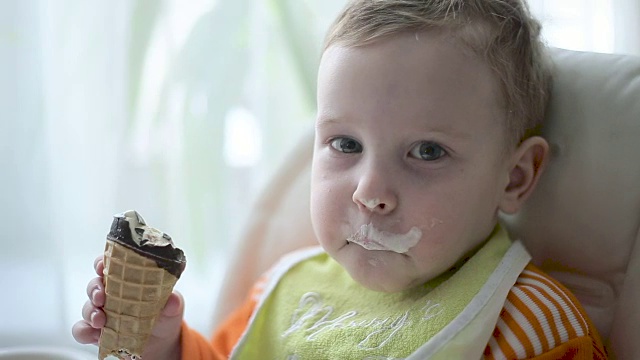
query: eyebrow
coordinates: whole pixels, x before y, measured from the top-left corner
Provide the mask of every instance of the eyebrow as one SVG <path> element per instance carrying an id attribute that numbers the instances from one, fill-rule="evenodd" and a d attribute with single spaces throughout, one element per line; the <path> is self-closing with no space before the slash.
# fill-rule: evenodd
<path id="1" fill-rule="evenodd" d="M 436 126 L 421 126 L 419 132 L 422 133 L 435 133 L 443 135 L 450 138 L 457 138 L 466 140 L 472 138 L 473 134 L 463 129 L 462 130 L 454 131 L 454 128 L 448 124 L 440 124 Z M 332 126 L 337 124 L 344 123 L 351 123 L 350 118 L 324 117 L 317 117 L 315 124 L 315 129 L 320 129 Z"/>
<path id="2" fill-rule="evenodd" d="M 319 117 L 319 115 L 316 119 L 315 124 L 315 129 L 327 127 L 333 125 L 339 124 L 345 122 L 350 122 L 349 119 L 339 119 L 335 117 Z"/>
<path id="3" fill-rule="evenodd" d="M 473 138 L 473 134 L 465 129 L 459 129 L 455 130 L 452 126 L 444 126 L 438 126 L 429 128 L 425 127 L 423 128 L 425 132 L 430 133 L 434 133 L 441 134 L 448 137 L 452 138 L 465 139 L 465 140 Z"/>

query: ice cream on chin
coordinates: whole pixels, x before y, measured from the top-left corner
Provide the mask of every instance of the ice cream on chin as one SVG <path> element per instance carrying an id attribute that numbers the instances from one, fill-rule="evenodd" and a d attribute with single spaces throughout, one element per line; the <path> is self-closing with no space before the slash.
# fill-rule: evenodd
<path id="1" fill-rule="evenodd" d="M 378 230 L 372 223 L 361 225 L 357 232 L 347 238 L 348 242 L 357 244 L 368 250 L 389 251 L 400 253 L 405 253 L 411 248 L 418 244 L 422 236 L 422 231 L 418 228 L 414 226 L 407 232 L 403 234 L 399 234 Z"/>
<path id="2" fill-rule="evenodd" d="M 140 359 L 158 316 L 165 305 L 186 265 L 186 258 L 182 250 L 175 247 L 169 235 L 147 225 L 143 218 L 135 211 L 131 210 L 120 214 L 114 215 L 110 230 L 107 236 L 104 254 L 104 282 L 106 297 L 103 309 L 107 317 L 106 324 L 102 329 L 99 344 L 99 359 L 104 359 L 110 355 L 122 358 Z"/>

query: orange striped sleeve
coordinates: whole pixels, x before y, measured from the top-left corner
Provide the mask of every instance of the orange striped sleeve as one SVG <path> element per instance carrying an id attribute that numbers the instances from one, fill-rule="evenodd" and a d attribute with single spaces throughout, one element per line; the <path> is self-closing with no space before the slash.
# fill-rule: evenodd
<path id="1" fill-rule="evenodd" d="M 228 317 L 215 332 L 211 339 L 211 343 L 216 352 L 223 355 L 225 360 L 230 355 L 237 342 L 239 341 L 248 325 L 251 317 L 258 303 L 260 297 L 264 291 L 268 278 L 268 274 L 264 274 L 254 285 L 244 303 L 233 312 Z"/>
<path id="2" fill-rule="evenodd" d="M 181 332 L 181 359 L 200 360 L 226 360 L 227 356 L 226 353 L 222 353 L 217 349 L 206 339 L 200 334 L 193 329 L 189 328 L 187 324 L 183 322 Z"/>
<path id="3" fill-rule="evenodd" d="M 584 317 L 576 307 L 566 294 L 548 278 L 530 271 L 525 271 L 521 277 L 520 281 L 525 289 L 531 294 L 531 298 L 542 304 L 542 308 L 549 310 L 554 314 L 554 329 L 557 329 L 561 338 L 559 342 L 565 342 L 569 339 L 585 335 L 588 331 L 588 326 Z"/>
<path id="4" fill-rule="evenodd" d="M 490 339 L 484 354 L 486 359 L 553 359 L 560 355 L 564 359 L 606 359 L 607 357 L 598 334 L 575 297 L 561 284 L 530 264 L 526 267 L 509 293 L 492 337 Z"/>

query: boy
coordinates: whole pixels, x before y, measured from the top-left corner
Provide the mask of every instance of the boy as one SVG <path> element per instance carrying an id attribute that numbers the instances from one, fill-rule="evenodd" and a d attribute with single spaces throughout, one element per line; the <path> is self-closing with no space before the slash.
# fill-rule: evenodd
<path id="1" fill-rule="evenodd" d="M 170 298 L 143 357 L 155 359 L 184 359 L 250 358 L 322 359 L 470 358 L 543 359 L 567 358 L 606 359 L 599 336 L 577 301 L 565 288 L 529 264 L 530 257 L 519 242 L 511 243 L 498 224 L 498 212 L 516 213 L 534 188 L 547 157 L 548 143 L 534 133 L 542 121 L 548 96 L 549 81 L 537 24 L 519 0 L 357 0 L 350 2 L 329 31 L 318 75 L 318 112 L 312 171 L 311 216 L 315 234 L 322 247 L 289 254 L 271 269 L 243 306 L 218 330 L 211 344 L 182 323 L 182 299 L 177 295 Z M 82 311 L 84 319 L 74 326 L 74 336 L 82 343 L 96 342 L 104 322 L 102 279 L 96 278 L 89 284 L 90 300 Z M 101 262 L 96 262 L 96 271 L 101 274 Z"/>

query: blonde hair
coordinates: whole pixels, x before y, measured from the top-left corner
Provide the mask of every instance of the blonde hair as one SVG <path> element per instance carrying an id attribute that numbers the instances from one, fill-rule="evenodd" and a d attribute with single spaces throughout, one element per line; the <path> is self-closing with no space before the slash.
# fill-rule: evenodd
<path id="1" fill-rule="evenodd" d="M 526 4 L 519 0 L 351 0 L 345 7 L 328 31 L 324 49 L 336 43 L 346 46 L 361 46 L 400 32 L 436 29 L 450 30 L 452 35 L 475 54 L 485 61 L 495 74 L 501 91 L 508 135 L 514 144 L 536 133 L 543 121 L 549 96 L 551 78 L 544 45 L 540 38 L 541 25 L 531 16 Z"/>

